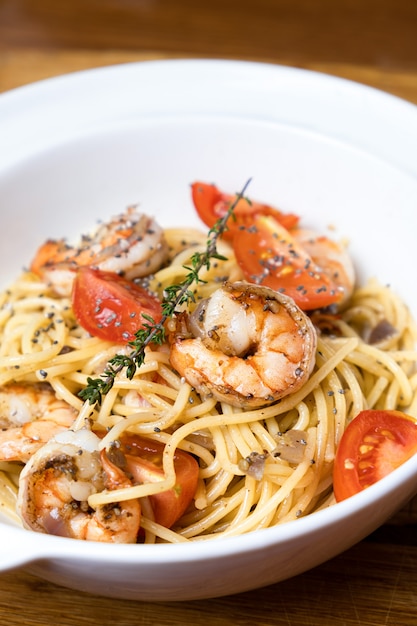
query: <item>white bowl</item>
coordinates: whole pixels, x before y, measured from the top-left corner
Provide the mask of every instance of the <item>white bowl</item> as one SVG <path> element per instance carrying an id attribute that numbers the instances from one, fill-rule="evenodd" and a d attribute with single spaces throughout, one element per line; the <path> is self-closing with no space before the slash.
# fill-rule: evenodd
<path id="1" fill-rule="evenodd" d="M 348 237 L 361 280 L 374 275 L 393 286 L 417 316 L 417 291 L 408 289 L 413 275 L 406 270 L 417 265 L 415 238 L 417 222 L 417 108 L 400 100 L 364 86 L 311 72 L 255 63 L 219 61 L 169 61 L 125 65 L 79 73 L 21 88 L 0 97 L 0 201 L 2 220 L 0 255 L 0 281 L 3 286 L 12 280 L 45 238 L 86 232 L 97 218 L 107 218 L 136 201 L 164 225 L 198 224 L 191 207 L 188 184 L 197 179 L 215 182 L 225 190 L 236 191 L 251 177 L 250 195 L 301 215 L 318 229 L 333 224 L 339 234 Z M 1 521 L 0 571 L 21 566 L 52 582 L 102 595 L 141 600 L 187 600 L 237 593 L 286 579 L 317 565 L 350 547 L 383 523 L 417 491 L 417 456 L 365 492 L 330 508 L 287 524 L 235 538 L 178 545 L 104 545 L 30 533 Z"/>

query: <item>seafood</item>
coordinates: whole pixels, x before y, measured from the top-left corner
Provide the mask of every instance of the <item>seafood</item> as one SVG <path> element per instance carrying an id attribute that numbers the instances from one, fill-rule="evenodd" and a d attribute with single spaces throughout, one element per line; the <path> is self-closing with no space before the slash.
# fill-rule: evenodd
<path id="1" fill-rule="evenodd" d="M 292 298 L 303 311 L 324 308 L 333 305 L 337 308 L 351 295 L 355 278 L 352 263 L 343 246 L 323 236 L 301 229 L 295 228 L 289 231 L 273 218 L 269 216 L 258 215 L 254 218 L 252 226 L 241 229 L 239 236 L 233 239 L 233 247 L 237 262 L 247 281 L 271 288 Z"/>
<path id="2" fill-rule="evenodd" d="M 76 411 L 64 401 L 57 398 L 52 388 L 46 384 L 24 384 L 14 383 L 0 388 L 0 461 L 14 461 L 27 462 L 32 455 L 53 436 L 71 426 L 76 416 Z"/>
<path id="3" fill-rule="evenodd" d="M 290 231 L 294 238 L 302 247 L 316 265 L 330 277 L 343 295 L 339 302 L 339 306 L 349 298 L 352 294 L 355 282 L 355 272 L 351 258 L 345 247 L 339 243 L 323 235 L 319 235 L 310 229 L 296 228 Z"/>
<path id="4" fill-rule="evenodd" d="M 163 231 L 153 218 L 137 211 L 136 207 L 129 207 L 125 212 L 113 218 L 110 222 L 101 224 L 92 236 L 83 236 L 80 245 L 76 247 L 68 244 L 65 239 L 55 240 L 47 240 L 38 250 L 30 266 L 31 271 L 40 276 L 42 280 L 50 283 L 58 295 L 65 296 L 70 295 L 75 271 L 82 266 L 89 266 L 122 275 L 128 280 L 148 276 L 161 267 L 168 257 L 168 248 Z"/>
<path id="5" fill-rule="evenodd" d="M 111 490 L 132 486 L 124 471 L 110 461 L 105 450 L 98 452 L 99 438 L 87 428 L 76 431 L 67 431 L 58 435 L 35 454 L 25 466 L 20 475 L 17 508 L 25 527 L 34 531 L 83 540 L 118 543 L 136 543 L 140 526 L 141 508 L 137 499 L 116 503 L 102 505 L 93 510 L 88 507 L 88 497 L 104 489 Z"/>
<path id="6" fill-rule="evenodd" d="M 191 315 L 183 313 L 178 316 L 171 337 L 171 347 L 170 360 L 173 367 L 203 395 L 212 394 L 220 400 L 244 408 L 254 408 L 270 404 L 300 388 L 308 378 L 315 364 L 316 332 L 310 320 L 295 304 L 293 300 L 266 287 L 240 282 L 225 285 L 213 293 L 210 298 L 202 301 Z"/>

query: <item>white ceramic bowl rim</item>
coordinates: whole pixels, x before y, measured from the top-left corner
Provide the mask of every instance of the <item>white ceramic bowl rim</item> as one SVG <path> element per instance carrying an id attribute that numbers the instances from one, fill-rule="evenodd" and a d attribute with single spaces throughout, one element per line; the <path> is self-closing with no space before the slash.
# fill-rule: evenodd
<path id="1" fill-rule="evenodd" d="M 73 73 L 18 88 L 0 96 L 0 124 L 2 143 L 0 170 L 39 152 L 86 134 L 107 130 L 112 126 L 128 124 L 137 119 L 171 116 L 216 116 L 270 121 L 322 134 L 364 150 L 412 174 L 417 175 L 417 142 L 416 107 L 408 102 L 375 89 L 347 80 L 311 71 L 253 62 L 208 60 L 173 60 L 132 63 Z M 299 108 L 284 96 L 289 93 L 298 98 Z M 258 98 L 247 98 L 248 85 Z M 307 96 L 309 106 L 304 105 Z"/>

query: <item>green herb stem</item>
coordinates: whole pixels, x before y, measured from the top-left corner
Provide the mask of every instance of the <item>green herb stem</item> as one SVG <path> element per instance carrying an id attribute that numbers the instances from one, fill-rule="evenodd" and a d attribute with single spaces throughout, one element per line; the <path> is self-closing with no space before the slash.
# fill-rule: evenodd
<path id="1" fill-rule="evenodd" d="M 128 344 L 132 349 L 129 355 L 117 354 L 109 360 L 106 368 L 99 378 L 87 377 L 87 386 L 79 392 L 79 397 L 91 404 L 101 404 L 102 396 L 110 391 L 118 374 L 125 369 L 127 378 L 132 379 L 139 367 L 144 363 L 146 347 L 152 343 L 161 345 L 165 340 L 165 322 L 176 314 L 179 307 L 195 301 L 194 293 L 189 289 L 192 285 L 206 282 L 198 275 L 203 268 L 210 269 L 212 260 L 228 260 L 217 251 L 217 243 L 219 238 L 225 231 L 227 227 L 227 222 L 232 215 L 239 200 L 243 198 L 251 179 L 249 179 L 229 207 L 224 216 L 219 219 L 209 231 L 206 248 L 203 253 L 197 252 L 191 256 L 191 266 L 183 266 L 189 272 L 184 280 L 177 285 L 171 285 L 164 290 L 162 305 L 162 319 L 156 323 L 150 316 L 142 314 L 145 321 L 142 326 L 135 334 L 135 339 Z"/>

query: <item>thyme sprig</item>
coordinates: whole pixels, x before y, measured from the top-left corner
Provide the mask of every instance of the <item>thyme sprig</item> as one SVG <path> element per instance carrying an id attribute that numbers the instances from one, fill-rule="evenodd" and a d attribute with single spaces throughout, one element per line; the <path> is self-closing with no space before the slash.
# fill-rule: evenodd
<path id="1" fill-rule="evenodd" d="M 91 404 L 101 404 L 102 399 L 112 388 L 117 375 L 124 370 L 127 378 L 132 379 L 139 367 L 144 363 L 146 347 L 152 343 L 159 345 L 163 344 L 165 340 L 165 322 L 176 314 L 181 306 L 195 302 L 194 292 L 190 289 L 192 285 L 196 285 L 207 282 L 198 275 L 203 268 L 210 269 L 212 260 L 228 260 L 216 250 L 219 237 L 226 231 L 228 221 L 231 216 L 239 200 L 243 198 L 251 179 L 249 179 L 231 204 L 224 216 L 217 220 L 213 227 L 209 230 L 205 252 L 196 252 L 191 256 L 190 265 L 183 266 L 188 272 L 187 276 L 181 283 L 168 286 L 164 291 L 163 295 L 161 320 L 157 322 L 150 316 L 142 314 L 145 321 L 135 334 L 135 339 L 127 344 L 133 349 L 129 354 L 117 354 L 109 360 L 105 369 L 99 378 L 87 377 L 87 386 L 79 392 L 79 397 Z"/>

